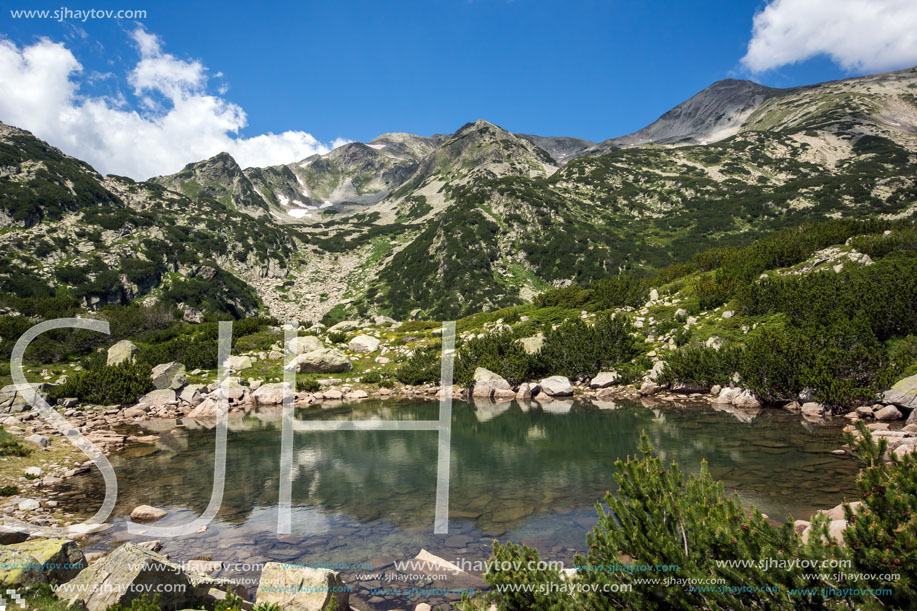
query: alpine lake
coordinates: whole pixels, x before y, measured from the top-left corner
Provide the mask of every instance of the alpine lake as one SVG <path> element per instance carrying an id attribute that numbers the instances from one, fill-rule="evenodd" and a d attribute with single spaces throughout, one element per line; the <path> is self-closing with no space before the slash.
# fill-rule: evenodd
<path id="1" fill-rule="evenodd" d="M 840 418 L 814 424 L 784 410 L 718 411 L 706 404 L 674 405 L 650 401 L 573 400 L 498 404 L 453 401 L 451 424 L 448 534 L 434 534 L 438 448 L 438 433 L 424 430 L 346 430 L 294 432 L 291 534 L 278 534 L 282 415 L 280 407 L 229 415 L 225 490 L 217 517 L 200 533 L 164 540 L 162 552 L 174 560 L 211 559 L 225 563 L 216 576 L 241 580 L 254 595 L 262 562 L 281 562 L 338 567 L 352 591 L 352 603 L 362 609 L 412 609 L 419 601 L 446 607 L 461 597 L 444 589 L 481 586 L 481 579 L 445 581 L 396 569 L 393 563 L 412 559 L 423 549 L 462 567 L 488 560 L 493 540 L 521 542 L 538 548 L 542 559 L 572 563 L 574 554 L 585 552 L 586 534 L 597 522 L 595 504 L 614 488 L 615 460 L 636 454 L 642 431 L 666 464 L 676 460 L 684 473 L 697 473 L 704 458 L 713 477 L 774 520 L 806 519 L 814 512 L 854 498 L 858 462 L 849 455 L 832 454 L 843 442 Z M 118 478 L 118 501 L 108 529 L 89 537 L 85 551 L 106 551 L 125 541 L 149 541 L 153 536 L 127 533 L 129 512 L 144 503 L 169 511 L 155 526 L 184 525 L 203 513 L 210 500 L 214 474 L 215 428 L 190 420 L 147 423 L 147 430 L 160 434 L 158 443 L 133 445 L 110 457 Z M 376 400 L 296 409 L 295 420 L 372 420 L 435 421 L 440 417 L 438 401 Z M 70 508 L 92 514 L 105 496 L 102 476 L 96 470 L 66 482 L 73 494 Z M 380 587 L 401 591 L 379 593 Z"/>

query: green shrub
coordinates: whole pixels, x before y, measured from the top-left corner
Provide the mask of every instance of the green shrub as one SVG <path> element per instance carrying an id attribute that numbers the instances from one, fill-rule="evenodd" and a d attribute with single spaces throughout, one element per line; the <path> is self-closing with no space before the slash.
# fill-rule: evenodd
<path id="1" fill-rule="evenodd" d="M 106 366 L 96 369 L 73 373 L 65 384 L 52 387 L 49 396 L 54 400 L 66 397 L 77 397 L 81 402 L 99 404 L 127 404 L 135 402 L 142 396 L 153 389 L 149 365 L 140 362 L 134 363 L 126 362 L 115 366 Z"/>
<path id="2" fill-rule="evenodd" d="M 617 493 L 605 493 L 604 505 L 597 502 L 598 524 L 587 536 L 588 554 L 576 556 L 577 574 L 564 580 L 556 570 L 537 568 L 538 552 L 531 547 L 494 543 L 491 567 L 483 578 L 493 589 L 480 600 L 462 599 L 462 611 L 481 610 L 494 602 L 500 611 L 537 609 L 601 611 L 607 609 L 684 609 L 911 608 L 917 592 L 917 470 L 917 456 L 911 454 L 885 462 L 887 440 L 876 443 L 863 423 L 859 423 L 860 439 L 849 439 L 863 465 L 856 483 L 863 502 L 855 512 L 847 505 L 844 510 L 848 523 L 841 547 L 829 536 L 827 516 L 821 514 L 813 520 L 807 544 L 794 531 L 791 517 L 780 528 L 772 526 L 758 510 L 744 507 L 737 495 L 727 495 L 722 484 L 713 480 L 704 461 L 698 475 L 685 476 L 674 462 L 667 468 L 652 451 L 645 433 L 641 437 L 638 456 L 616 461 Z M 809 572 L 800 560 L 815 566 L 843 566 L 842 573 L 859 576 L 855 584 L 837 579 L 832 572 Z M 660 581 L 670 578 L 703 584 L 716 583 L 716 588 L 660 586 Z M 627 570 L 627 562 L 657 567 L 653 573 Z M 890 590 L 890 595 L 872 596 L 870 589 Z M 849 588 L 843 599 L 832 593 Z M 534 561 L 536 570 L 526 569 Z"/>
<path id="3" fill-rule="evenodd" d="M 537 354 L 533 371 L 536 375 L 562 375 L 571 378 L 584 379 L 594 377 L 598 372 L 616 367 L 629 361 L 640 353 L 637 343 L 631 335 L 633 328 L 624 317 L 618 317 L 608 314 L 599 314 L 592 325 L 578 318 L 566 321 L 555 329 L 546 329 L 544 346 Z"/>
<path id="4" fill-rule="evenodd" d="M 368 384 L 378 384 L 382 379 L 381 374 L 377 371 L 371 371 L 364 373 L 361 377 L 361 382 Z"/>
<path id="5" fill-rule="evenodd" d="M 669 354 L 666 360 L 666 365 L 662 373 L 659 377 L 660 381 L 670 383 L 679 382 L 691 382 L 704 386 L 723 385 L 728 384 L 737 368 L 741 351 L 728 345 L 722 346 L 719 350 L 704 345 L 688 345 Z"/>
<path id="6" fill-rule="evenodd" d="M 339 344 L 345 342 L 347 338 L 347 334 L 344 332 L 329 332 L 327 335 L 328 342 L 334 344 Z"/>
<path id="7" fill-rule="evenodd" d="M 400 366 L 395 373 L 396 379 L 404 384 L 411 385 L 417 385 L 429 382 L 436 382 L 440 380 L 441 372 L 441 346 L 437 344 L 431 346 L 418 348 L 411 357 Z"/>
<path id="8" fill-rule="evenodd" d="M 458 384 L 471 385 L 476 367 L 481 367 L 496 373 L 508 381 L 510 385 L 516 385 L 530 378 L 533 374 L 534 359 L 526 353 L 511 331 L 503 330 L 495 333 L 491 333 L 463 342 L 458 348 L 453 377 Z"/>
<path id="9" fill-rule="evenodd" d="M 31 454 L 31 449 L 23 445 L 20 441 L 18 437 L 7 432 L 0 428 L 0 456 L 27 456 Z"/>
<path id="10" fill-rule="evenodd" d="M 0 497 L 5 497 L 16 496 L 18 493 L 18 488 L 14 485 L 7 485 L 0 488 Z"/>
<path id="11" fill-rule="evenodd" d="M 297 379 L 296 388 L 298 392 L 314 392 L 318 391 L 321 387 L 318 381 L 312 378 Z"/>

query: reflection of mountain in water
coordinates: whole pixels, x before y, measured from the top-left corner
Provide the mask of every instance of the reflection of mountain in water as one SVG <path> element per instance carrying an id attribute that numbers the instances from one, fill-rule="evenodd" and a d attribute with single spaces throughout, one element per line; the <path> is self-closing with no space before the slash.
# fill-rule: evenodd
<path id="1" fill-rule="evenodd" d="M 779 518 L 835 503 L 841 493 L 852 492 L 854 464 L 829 453 L 838 446 L 839 432 L 835 428 L 806 431 L 792 415 L 769 411 L 746 423 L 706 408 L 648 408 L 635 405 L 594 404 L 576 400 L 567 407 L 508 404 L 454 404 L 449 508 L 454 517 L 472 518 L 483 531 L 500 534 L 526 518 L 561 508 L 579 509 L 590 506 L 613 486 L 614 460 L 635 452 L 642 429 L 664 460 L 677 460 L 685 471 L 696 471 L 701 460 L 707 458 L 712 473 L 767 513 Z M 344 431 L 295 434 L 293 504 L 331 514 L 344 514 L 364 523 L 381 519 L 412 531 L 432 528 L 436 480 L 437 438 L 434 432 Z M 154 454 L 115 461 L 119 479 L 119 511 L 126 512 L 140 503 L 187 508 L 198 514 L 206 507 L 212 485 L 213 431 L 178 428 L 165 432 Z M 254 413 L 232 423 L 227 456 L 228 479 L 220 518 L 231 523 L 244 523 L 256 508 L 274 508 L 278 499 L 281 421 L 279 409 Z M 298 418 L 436 420 L 438 403 L 368 404 L 299 413 Z M 98 499 L 103 489 L 95 477 L 75 481 Z"/>

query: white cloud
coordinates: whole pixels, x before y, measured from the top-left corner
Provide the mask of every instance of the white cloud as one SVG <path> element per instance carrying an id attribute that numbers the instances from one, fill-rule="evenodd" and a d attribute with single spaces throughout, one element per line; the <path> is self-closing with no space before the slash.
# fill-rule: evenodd
<path id="1" fill-rule="evenodd" d="M 117 98 L 80 95 L 80 80 L 87 83 L 100 77 L 96 72 L 84 76 L 81 64 L 63 44 L 44 39 L 21 49 L 8 40 L 0 40 L 0 81 L 4 86 L 4 94 L 0 98 L 0 120 L 31 131 L 69 154 L 87 161 L 102 173 L 116 173 L 139 179 L 179 171 L 186 163 L 210 157 L 220 152 L 228 152 L 244 167 L 291 163 L 317 153 L 323 153 L 347 141 L 338 139 L 328 146 L 304 131 L 293 131 L 242 138 L 238 134 L 248 121 L 241 107 L 207 91 L 208 76 L 206 67 L 199 62 L 179 59 L 163 51 L 160 38 L 139 28 L 131 35 L 140 53 L 140 59 L 126 77 L 140 103 L 141 109 L 131 109 L 123 96 Z"/>
<path id="2" fill-rule="evenodd" d="M 852 72 L 881 71 L 909 67 L 917 64 L 917 0 L 773 0 L 754 17 L 752 35 L 746 55 L 741 60 L 743 65 L 754 72 L 760 72 L 801 61 L 820 55 L 826 55 L 843 68 Z"/>

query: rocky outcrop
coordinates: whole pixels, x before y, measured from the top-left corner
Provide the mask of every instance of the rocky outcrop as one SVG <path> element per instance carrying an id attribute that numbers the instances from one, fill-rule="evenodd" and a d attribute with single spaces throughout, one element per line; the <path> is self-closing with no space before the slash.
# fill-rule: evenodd
<path id="1" fill-rule="evenodd" d="M 125 339 L 118 342 L 108 349 L 106 365 L 112 366 L 127 362 L 133 362 L 140 349 L 130 341 Z"/>
<path id="2" fill-rule="evenodd" d="M 344 583 L 339 573 L 326 569 L 297 566 L 284 563 L 270 562 L 263 566 L 256 595 L 256 603 L 260 605 L 274 604 L 283 609 L 295 609 L 299 611 L 321 611 L 330 607 L 334 597 L 337 609 L 344 610 L 349 608 L 349 589 Z"/>

